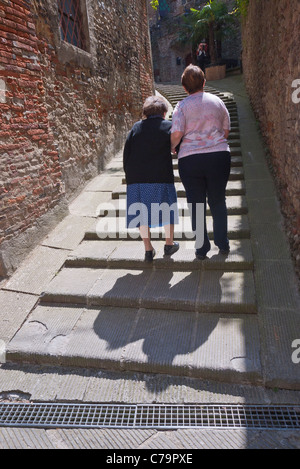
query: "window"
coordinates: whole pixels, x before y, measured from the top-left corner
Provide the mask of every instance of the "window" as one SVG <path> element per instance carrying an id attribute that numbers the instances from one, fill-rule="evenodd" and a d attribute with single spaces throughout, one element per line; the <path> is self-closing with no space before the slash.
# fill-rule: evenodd
<path id="1" fill-rule="evenodd" d="M 162 19 L 167 18 L 168 15 L 170 11 L 170 8 L 168 4 L 167 0 L 159 0 L 159 8 L 160 18 Z"/>
<path id="2" fill-rule="evenodd" d="M 61 36 L 63 40 L 68 42 L 81 49 L 85 49 L 84 37 L 83 32 L 83 25 L 81 12 L 80 7 L 80 0 L 58 0 L 58 7 L 60 18 L 60 26 Z"/>

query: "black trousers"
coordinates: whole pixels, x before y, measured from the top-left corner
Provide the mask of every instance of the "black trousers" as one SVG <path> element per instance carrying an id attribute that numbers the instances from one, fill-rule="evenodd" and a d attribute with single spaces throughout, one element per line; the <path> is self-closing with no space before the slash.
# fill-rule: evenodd
<path id="1" fill-rule="evenodd" d="M 206 255 L 211 247 L 207 232 L 206 221 L 206 198 L 210 208 L 213 220 L 213 225 L 214 243 L 220 249 L 229 249 L 229 243 L 227 235 L 228 229 L 227 218 L 226 195 L 226 188 L 230 173 L 231 159 L 230 152 L 227 151 L 223 152 L 201 153 L 180 158 L 178 164 L 180 177 L 186 192 L 187 201 L 191 209 L 191 219 L 193 231 L 196 231 L 197 222 L 196 217 L 196 207 L 198 202 L 204 204 L 204 241 L 202 247 L 198 247 L 196 239 L 197 254 Z"/>

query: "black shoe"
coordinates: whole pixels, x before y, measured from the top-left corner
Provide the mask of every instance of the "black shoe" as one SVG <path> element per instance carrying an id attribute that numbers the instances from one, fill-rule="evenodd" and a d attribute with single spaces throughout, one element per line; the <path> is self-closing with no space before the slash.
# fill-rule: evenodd
<path id="1" fill-rule="evenodd" d="M 206 259 L 206 255 L 197 254 L 196 252 L 196 258 L 199 260 L 205 260 Z"/>
<path id="2" fill-rule="evenodd" d="M 230 252 L 230 248 L 229 245 L 227 249 L 221 249 L 220 248 L 219 253 L 223 255 L 228 255 Z"/>
<path id="3" fill-rule="evenodd" d="M 174 242 L 173 245 L 165 245 L 164 248 L 164 254 L 167 255 L 171 255 L 178 251 L 180 246 L 178 242 Z"/>
<path id="4" fill-rule="evenodd" d="M 200 252 L 200 248 L 199 250 L 197 249 L 196 249 L 196 253 L 195 254 L 197 259 L 200 260 L 204 260 L 206 259 L 206 255 L 207 253 L 204 254 Z"/>
<path id="5" fill-rule="evenodd" d="M 154 257 L 156 253 L 154 249 L 150 251 L 146 251 L 145 254 L 145 261 L 148 262 L 152 262 Z"/>

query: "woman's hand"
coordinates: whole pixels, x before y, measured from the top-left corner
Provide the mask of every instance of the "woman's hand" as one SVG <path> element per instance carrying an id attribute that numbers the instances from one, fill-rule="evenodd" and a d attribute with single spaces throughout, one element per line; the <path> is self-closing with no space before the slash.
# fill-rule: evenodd
<path id="1" fill-rule="evenodd" d="M 175 131 L 177 132 L 171 133 L 171 153 L 173 154 L 177 154 L 176 148 L 181 141 L 182 138 L 184 134 L 182 133 L 184 132 Z"/>
<path id="2" fill-rule="evenodd" d="M 226 129 L 224 129 L 224 136 L 227 140 L 228 139 L 228 135 L 229 137 L 230 130 Z"/>

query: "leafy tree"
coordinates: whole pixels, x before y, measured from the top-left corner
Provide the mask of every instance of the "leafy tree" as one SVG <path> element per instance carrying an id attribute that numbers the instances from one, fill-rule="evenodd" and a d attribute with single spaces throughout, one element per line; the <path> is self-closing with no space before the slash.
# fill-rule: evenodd
<path id="1" fill-rule="evenodd" d="M 236 5 L 235 14 L 238 16 L 243 16 L 243 17 L 247 16 L 248 8 L 249 4 L 249 0 L 236 0 Z"/>

